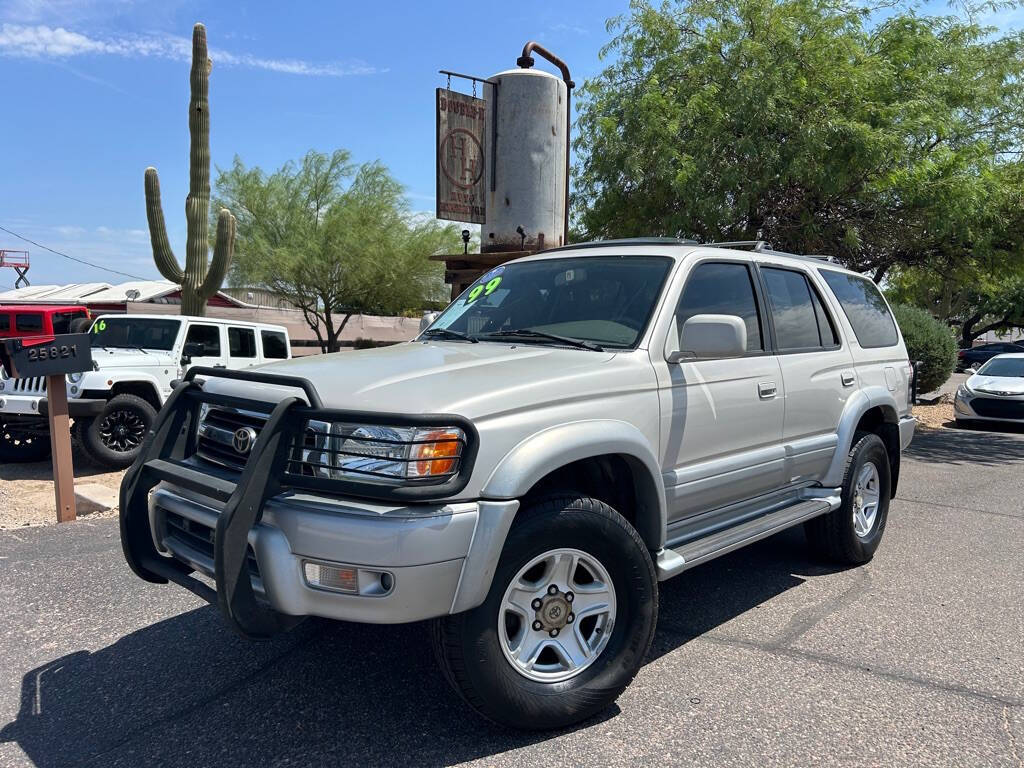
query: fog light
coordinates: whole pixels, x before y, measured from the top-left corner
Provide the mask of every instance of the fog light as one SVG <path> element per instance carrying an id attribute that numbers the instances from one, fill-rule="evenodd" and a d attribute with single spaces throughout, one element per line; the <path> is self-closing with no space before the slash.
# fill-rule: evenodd
<path id="1" fill-rule="evenodd" d="M 76 386 L 72 386 L 70 389 L 70 394 L 74 396 L 78 394 L 79 390 L 80 389 Z"/>
<path id="2" fill-rule="evenodd" d="M 355 594 L 359 592 L 358 587 L 357 569 L 333 566 L 308 561 L 303 563 L 306 581 L 310 586 Z"/>

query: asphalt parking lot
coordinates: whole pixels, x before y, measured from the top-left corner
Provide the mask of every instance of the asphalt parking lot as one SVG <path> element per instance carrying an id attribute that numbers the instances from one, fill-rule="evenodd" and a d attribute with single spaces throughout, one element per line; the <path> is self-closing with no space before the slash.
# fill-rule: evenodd
<path id="1" fill-rule="evenodd" d="M 944 430 L 919 434 L 907 458 L 883 546 L 869 567 L 837 572 L 806 557 L 802 533 L 793 530 L 694 570 L 662 586 L 660 625 L 648 660 L 631 687 L 604 717 L 567 732 L 521 734 L 482 723 L 451 693 L 434 665 L 424 626 L 380 627 L 309 622 L 273 642 L 249 645 L 225 628 L 215 609 L 179 589 L 146 584 L 132 577 L 121 556 L 116 519 L 0 532 L 0 766 L 74 766 L 451 765 L 465 762 L 491 766 L 684 764 L 749 765 L 919 765 L 1024 766 L 1024 434 Z"/>

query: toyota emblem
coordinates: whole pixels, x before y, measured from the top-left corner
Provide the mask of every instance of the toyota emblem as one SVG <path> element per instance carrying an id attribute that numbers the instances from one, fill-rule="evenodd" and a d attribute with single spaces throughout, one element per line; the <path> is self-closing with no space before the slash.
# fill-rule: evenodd
<path id="1" fill-rule="evenodd" d="M 257 438 L 257 433 L 252 427 L 243 427 L 236 430 L 233 435 L 232 444 L 235 451 L 240 454 L 248 454 L 251 450 Z"/>

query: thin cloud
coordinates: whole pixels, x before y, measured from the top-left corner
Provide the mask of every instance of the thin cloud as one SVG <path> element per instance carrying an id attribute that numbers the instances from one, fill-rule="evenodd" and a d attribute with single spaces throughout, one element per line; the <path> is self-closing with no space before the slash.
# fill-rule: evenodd
<path id="1" fill-rule="evenodd" d="M 93 37 L 59 27 L 51 27 L 44 25 L 23 25 L 4 23 L 0 28 L 0 55 L 18 58 L 66 59 L 85 55 L 110 55 L 128 58 L 156 58 L 187 62 L 191 57 L 191 41 L 187 38 L 172 36 Z M 306 76 L 335 77 L 376 74 L 383 71 L 360 62 L 346 63 L 336 62 L 318 63 L 295 59 L 266 58 L 247 53 L 239 54 L 212 48 L 209 54 L 216 64 L 232 67 L 259 69 L 286 74 Z"/>

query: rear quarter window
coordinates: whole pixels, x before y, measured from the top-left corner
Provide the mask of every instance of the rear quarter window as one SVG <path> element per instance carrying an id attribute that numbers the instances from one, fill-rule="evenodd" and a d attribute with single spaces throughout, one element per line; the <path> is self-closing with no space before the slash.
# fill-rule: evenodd
<path id="1" fill-rule="evenodd" d="M 43 327 L 43 318 L 42 314 L 34 313 L 20 313 L 15 316 L 16 331 L 42 331 Z"/>
<path id="2" fill-rule="evenodd" d="M 820 274 L 838 300 L 854 331 L 860 346 L 864 348 L 873 348 L 893 346 L 898 343 L 899 338 L 895 323 L 887 305 L 876 285 L 868 279 L 858 276 L 830 270 L 819 270 Z"/>

